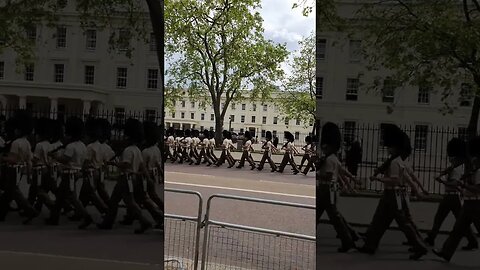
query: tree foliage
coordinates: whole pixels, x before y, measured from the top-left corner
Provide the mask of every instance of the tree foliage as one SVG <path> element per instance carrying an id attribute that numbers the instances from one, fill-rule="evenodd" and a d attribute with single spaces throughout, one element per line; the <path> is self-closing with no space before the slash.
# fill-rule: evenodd
<path id="1" fill-rule="evenodd" d="M 315 85 L 316 81 L 315 34 L 312 33 L 299 42 L 300 48 L 298 54 L 294 56 L 291 64 L 292 74 L 285 80 L 283 90 L 281 94 L 282 98 L 276 100 L 285 116 L 290 119 L 299 119 L 307 126 L 315 121 L 316 117 L 316 90 Z"/>
<path id="2" fill-rule="evenodd" d="M 287 58 L 288 53 L 284 44 L 276 44 L 270 40 L 266 40 L 263 35 L 262 18 L 257 10 L 260 6 L 260 0 L 246 0 L 242 1 L 226 0 L 170 0 L 165 3 L 166 21 L 166 55 L 174 60 L 167 72 L 170 79 L 167 83 L 170 89 L 187 89 L 191 98 L 195 100 L 205 100 L 212 104 L 215 116 L 216 139 L 220 138 L 226 112 L 230 104 L 246 98 L 257 99 L 267 99 L 275 88 L 275 82 L 282 78 L 283 72 L 279 65 Z"/>

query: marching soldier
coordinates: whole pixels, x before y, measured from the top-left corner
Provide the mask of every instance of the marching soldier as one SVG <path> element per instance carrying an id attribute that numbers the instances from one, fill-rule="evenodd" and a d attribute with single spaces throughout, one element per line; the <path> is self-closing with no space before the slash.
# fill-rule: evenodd
<path id="1" fill-rule="evenodd" d="M 440 175 L 436 177 L 436 180 L 445 185 L 445 193 L 439 204 L 434 220 L 434 224 L 425 241 L 429 245 L 434 246 L 436 237 L 444 220 L 450 212 L 457 218 L 459 217 L 462 207 L 461 190 L 458 184 L 463 174 L 464 176 L 464 165 L 466 158 L 466 143 L 458 138 L 454 138 L 448 142 L 447 148 L 447 152 L 450 162 L 450 167 L 443 171 Z M 470 227 L 466 231 L 465 235 L 468 240 L 468 245 L 463 248 L 465 250 L 472 250 L 478 248 L 478 242 Z M 446 176 L 446 181 L 442 180 L 442 176 Z"/>
<path id="2" fill-rule="evenodd" d="M 460 212 L 460 214 L 457 218 L 454 226 L 448 238 L 445 242 L 441 250 L 432 250 L 436 255 L 448 261 L 450 261 L 454 254 L 462 238 L 469 232 L 471 224 L 475 221 L 480 221 L 480 144 L 480 137 L 476 136 L 469 142 L 469 149 L 472 160 L 473 167 L 472 171 L 464 175 L 465 182 L 458 182 L 459 185 L 463 190 L 464 203 Z"/>
<path id="3" fill-rule="evenodd" d="M 26 224 L 38 215 L 38 213 L 20 190 L 18 186 L 21 180 L 26 176 L 27 182 L 31 182 L 32 161 L 33 155 L 31 151 L 31 146 L 27 138 L 32 132 L 33 127 L 31 116 L 25 111 L 17 111 L 11 123 L 14 129 L 14 139 L 10 146 L 9 153 L 1 159 L 6 163 L 6 169 L 3 181 L 5 181 L 2 189 L 4 192 L 0 197 L 0 221 L 4 220 L 9 210 L 11 201 L 15 200 L 20 210 L 23 211 L 27 218 L 23 223 Z"/>
<path id="4" fill-rule="evenodd" d="M 135 202 L 133 193 L 134 191 L 135 180 L 139 175 L 143 175 L 146 170 L 144 164 L 142 154 L 138 146 L 143 140 L 144 135 L 142 125 L 138 120 L 132 119 L 128 119 L 125 124 L 124 133 L 129 146 L 123 150 L 121 160 L 120 162 L 110 162 L 110 164 L 118 167 L 121 171 L 121 176 L 119 177 L 111 195 L 108 205 L 109 205 L 109 211 L 104 217 L 102 223 L 96 225 L 98 228 L 108 230 L 112 228 L 118 212 L 118 205 L 121 200 L 123 200 L 127 207 L 127 213 L 131 214 L 133 218 L 140 221 L 141 226 L 135 230 L 135 234 L 141 234 L 153 226 L 142 213 L 142 211 L 138 204 Z"/>
<path id="5" fill-rule="evenodd" d="M 65 134 L 69 142 L 66 146 L 61 157 L 57 157 L 57 161 L 61 164 L 62 173 L 60 182 L 56 194 L 56 199 L 55 204 L 51 211 L 50 216 L 46 221 L 47 225 L 58 225 L 60 216 L 61 209 L 73 204 L 77 216 L 78 214 L 84 221 L 79 225 L 79 229 L 85 229 L 94 221 L 78 198 L 76 184 L 77 180 L 81 178 L 87 151 L 85 144 L 81 141 L 84 130 L 84 123 L 80 118 L 72 117 L 67 120 L 65 128 Z M 51 152 L 50 156 L 55 155 Z"/>
<path id="6" fill-rule="evenodd" d="M 302 159 L 299 168 L 300 172 L 301 171 L 303 166 L 304 166 L 304 164 L 307 160 L 307 164 L 310 162 L 312 149 L 313 147 L 312 140 L 311 136 L 306 136 L 305 141 L 306 144 L 302 147 L 303 152 L 304 150 L 304 156 L 303 154 Z"/>
<path id="7" fill-rule="evenodd" d="M 263 150 L 264 148 L 264 153 L 260 162 L 258 166 L 257 170 L 261 171 L 266 161 L 270 164 L 271 170 L 271 172 L 275 172 L 277 169 L 276 164 L 273 162 L 272 157 L 272 152 L 274 151 L 278 151 L 275 147 L 272 142 L 272 133 L 268 130 L 266 133 L 266 140 L 262 147 Z"/>
<path id="8" fill-rule="evenodd" d="M 209 132 L 205 134 L 208 134 L 209 142 L 208 146 L 206 149 L 206 153 L 207 155 L 213 163 L 217 163 L 218 162 L 218 158 L 216 157 L 214 152 L 216 145 L 215 136 L 215 132 L 212 130 Z"/>
<path id="9" fill-rule="evenodd" d="M 338 194 L 339 184 L 339 169 L 340 171 L 339 165 L 340 163 L 336 155 L 340 148 L 341 140 L 340 130 L 334 123 L 327 123 L 322 127 L 321 148 L 324 155 L 320 161 L 317 172 L 317 211 L 316 213 L 318 222 L 324 211 L 326 211 L 331 223 L 335 229 L 339 238 L 341 239 L 342 245 L 338 250 L 340 252 L 348 252 L 350 249 L 355 248 L 354 236 L 345 220 L 336 207 L 336 202 Z"/>
<path id="10" fill-rule="evenodd" d="M 414 253 L 409 258 L 415 260 L 419 259 L 428 252 L 422 240 L 417 233 L 414 225 L 410 223 L 405 210 L 407 202 L 405 197 L 405 193 L 402 187 L 404 184 L 404 179 L 405 167 L 401 156 L 404 143 L 404 133 L 396 126 L 388 126 L 385 130 L 385 135 L 384 144 L 389 150 L 390 155 L 395 158 L 391 160 L 385 174 L 384 178 L 379 178 L 371 177 L 372 181 L 378 180 L 384 183 L 384 191 L 372 221 L 367 231 L 366 236 L 365 245 L 359 251 L 365 253 L 374 254 L 383 235 L 393 220 L 395 219 L 397 223 L 409 241 L 413 246 L 411 251 Z"/>
<path id="11" fill-rule="evenodd" d="M 206 129 L 202 131 L 203 135 L 203 140 L 199 144 L 198 146 L 200 150 L 200 152 L 196 165 L 200 165 L 201 162 L 203 157 L 203 163 L 208 163 L 207 167 L 208 166 L 211 166 L 212 162 L 208 154 L 207 153 L 209 146 L 210 142 L 209 141 L 209 133 Z"/>
<path id="12" fill-rule="evenodd" d="M 295 147 L 293 143 L 295 139 L 292 133 L 291 133 L 287 131 L 285 133 L 285 138 L 287 141 L 283 147 L 282 146 L 281 150 L 285 150 L 285 153 L 282 161 L 279 167 L 278 171 L 279 173 L 283 173 L 284 169 L 287 164 L 291 164 L 292 168 L 294 174 L 298 174 L 299 171 L 295 163 L 294 158 L 294 154 L 298 154 L 298 150 Z"/>
<path id="13" fill-rule="evenodd" d="M 252 143 L 251 136 L 249 131 L 245 131 L 244 138 L 243 149 L 243 153 L 241 159 L 237 168 L 243 168 L 245 163 L 245 160 L 248 161 L 251 167 L 251 171 L 255 169 L 255 164 L 251 155 L 252 147 Z"/>

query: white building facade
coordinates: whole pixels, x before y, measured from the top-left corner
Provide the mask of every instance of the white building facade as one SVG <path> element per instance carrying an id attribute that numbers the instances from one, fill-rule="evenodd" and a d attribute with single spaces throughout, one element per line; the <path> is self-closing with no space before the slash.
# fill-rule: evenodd
<path id="1" fill-rule="evenodd" d="M 455 130 L 459 135 L 464 133 L 469 121 L 473 100 L 466 100 L 457 95 L 453 95 L 448 98 L 449 106 L 457 108 L 451 113 L 443 114 L 442 112 L 445 108 L 440 89 L 426 89 L 421 87 L 403 86 L 395 88 L 390 86 L 388 80 L 383 80 L 383 91 L 366 91 L 369 83 L 373 82 L 373 77 L 366 68 L 367 63 L 361 56 L 360 49 L 362 42 L 361 37 L 348 39 L 344 33 L 332 32 L 318 32 L 316 40 L 317 78 L 317 113 L 322 122 L 330 121 L 339 123 L 349 130 L 369 124 L 379 126 L 385 123 L 392 123 L 402 126 L 407 126 L 418 131 L 417 137 L 428 135 L 423 131 L 438 127 L 448 127 Z M 337 1 L 340 14 L 347 16 L 358 7 L 360 1 L 349 0 L 351 1 Z M 466 91 L 471 87 L 467 84 L 462 84 L 457 87 Z"/>
<path id="2" fill-rule="evenodd" d="M 30 40 L 34 42 L 35 61 L 19 68 L 16 63 L 16 55 L 12 50 L 7 48 L 0 56 L 0 108 L 26 108 L 36 111 L 52 111 L 54 118 L 57 113 L 72 112 L 114 111 L 120 115 L 132 111 L 150 114 L 159 114 L 162 107 L 161 78 L 157 55 L 155 39 L 151 36 L 150 44 L 140 41 L 132 37 L 129 45 L 135 49 L 131 57 L 127 57 L 123 49 L 109 52 L 109 38 L 112 31 L 118 31 L 119 35 L 128 34 L 119 29 L 109 29 L 101 30 L 93 28 L 82 29 L 78 15 L 75 11 L 74 3 L 70 0 L 68 6 L 61 12 L 59 21 L 55 27 L 48 27 L 44 25 L 37 25 L 26 31 Z"/>
<path id="3" fill-rule="evenodd" d="M 278 105 L 273 101 L 252 101 L 246 98 L 244 101 L 231 104 L 226 113 L 223 126 L 225 130 L 230 130 L 237 133 L 242 133 L 245 131 L 253 132 L 258 139 L 265 138 L 266 131 L 271 131 L 273 135 L 283 139 L 284 131 L 289 131 L 294 134 L 297 142 L 303 142 L 306 136 L 312 132 L 313 126 L 311 123 L 305 123 L 297 119 L 287 119 L 282 113 Z M 186 97 L 176 102 L 174 109 L 166 109 L 165 118 L 165 126 L 180 129 L 194 128 L 199 130 L 215 128 L 215 117 L 213 107 L 208 105 L 203 109 L 199 101 L 190 99 Z M 273 97 L 277 96 L 273 93 Z M 221 103 L 222 108 L 224 103 Z"/>

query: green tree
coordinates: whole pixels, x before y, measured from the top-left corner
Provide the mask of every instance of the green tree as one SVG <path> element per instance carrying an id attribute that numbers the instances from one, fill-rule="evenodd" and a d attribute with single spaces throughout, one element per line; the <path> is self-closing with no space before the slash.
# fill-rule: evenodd
<path id="1" fill-rule="evenodd" d="M 276 100 L 287 119 L 300 119 L 307 126 L 312 122 L 314 123 L 312 133 L 315 134 L 316 126 L 316 87 L 315 88 L 316 81 L 315 36 L 314 32 L 299 42 L 300 48 L 298 55 L 295 55 L 291 64 L 292 74 L 285 80 L 283 90 L 281 94 L 281 98 Z"/>
<path id="2" fill-rule="evenodd" d="M 166 83 L 174 89 L 188 89 L 190 97 L 196 100 L 205 100 L 214 107 L 216 140 L 220 142 L 226 111 L 230 104 L 246 98 L 257 99 L 267 99 L 275 88 L 274 83 L 283 77 L 283 70 L 279 67 L 288 55 L 285 45 L 277 44 L 263 37 L 262 19 L 257 9 L 260 8 L 260 0 L 246 0 L 242 1 L 224 0 L 172 0 L 166 2 L 166 56 L 175 58 L 167 73 L 171 79 Z"/>

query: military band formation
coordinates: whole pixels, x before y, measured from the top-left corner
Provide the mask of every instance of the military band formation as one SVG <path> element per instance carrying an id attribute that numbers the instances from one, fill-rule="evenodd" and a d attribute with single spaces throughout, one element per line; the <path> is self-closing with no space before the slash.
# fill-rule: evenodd
<path id="1" fill-rule="evenodd" d="M 1 143 L 0 198 L 0 221 L 5 221 L 9 212 L 13 210 L 10 202 L 15 201 L 20 215 L 24 217 L 23 224 L 28 224 L 38 217 L 45 208 L 49 213 L 49 217 L 44 221 L 46 225 L 60 225 L 62 213 L 71 221 L 78 222 L 78 229 L 85 229 L 95 223 L 88 205 L 92 204 L 101 215 L 96 225 L 99 229 L 106 230 L 112 229 L 116 220 L 119 204 L 123 200 L 128 210 L 120 224 L 131 225 L 137 220 L 140 225 L 133 232 L 140 234 L 153 227 L 163 230 L 163 201 L 156 191 L 156 186 L 163 183 L 163 177 L 160 150 L 158 146 L 160 137 L 159 127 L 154 123 L 128 119 L 124 124 L 122 140 L 111 141 L 112 129 L 107 119 L 89 118 L 84 121 L 80 118 L 72 117 L 63 122 L 46 118 L 33 119 L 27 111 L 19 110 L 11 118 L 5 119 Z M 113 190 L 109 191 L 106 180 L 115 180 Z M 146 216 L 143 209 L 147 210 L 152 218 Z"/>
<path id="2" fill-rule="evenodd" d="M 295 138 L 293 134 L 287 131 L 284 135 L 286 142 L 282 145 L 278 145 L 278 137 L 273 137 L 272 132 L 267 131 L 265 135 L 265 140 L 262 144 L 263 155 L 260 161 L 256 163 L 252 156 L 254 141 L 252 134 L 248 131 L 243 134 L 242 147 L 242 155 L 240 160 L 235 160 L 231 153 L 235 148 L 232 138 L 232 132 L 224 130 L 222 134 L 223 140 L 220 145 L 221 153 L 217 158 L 214 152 L 216 148 L 215 133 L 213 130 L 183 130 L 171 128 L 166 131 L 166 159 L 168 159 L 173 163 L 187 163 L 190 165 L 194 165 L 206 164 L 206 166 L 215 166 L 219 167 L 228 162 L 228 168 L 232 168 L 238 163 L 236 168 L 240 169 L 244 167 L 247 161 L 252 170 L 262 171 L 267 161 L 272 172 L 283 173 L 287 165 L 291 166 L 293 174 L 301 173 L 306 175 L 311 171 L 315 171 L 315 163 L 317 158 L 316 149 L 316 137 L 307 136 L 305 140 L 305 145 L 302 147 L 303 155 L 294 145 Z M 283 152 L 283 158 L 278 167 L 272 159 L 272 154 Z M 302 155 L 300 166 L 295 163 L 295 155 Z"/>
<path id="3" fill-rule="evenodd" d="M 317 225 L 325 211 L 341 242 L 338 252 L 346 252 L 355 249 L 362 253 L 374 255 L 378 249 L 382 238 L 394 219 L 407 239 L 404 244 L 409 245 L 410 259 L 418 260 L 428 253 L 427 246 L 434 246 L 436 237 L 443 222 L 451 211 L 456 217 L 456 221 L 447 239 L 439 249 L 433 249 L 433 253 L 446 261 L 450 261 L 457 249 L 461 240 L 465 237 L 469 243 L 461 249 L 467 251 L 478 250 L 478 242 L 471 228 L 472 222 L 480 233 L 480 137 L 474 137 L 466 143 L 456 137 L 448 142 L 447 150 L 450 166 L 437 176 L 435 180 L 445 185 L 445 192 L 436 212 L 433 227 L 425 238 L 420 233 L 410 213 L 409 202 L 409 194 L 419 195 L 427 192 L 421 185 L 407 161 L 412 149 L 408 135 L 398 127 L 394 125 L 386 126 L 384 132 L 384 144 L 388 149 L 390 156 L 374 173 L 369 180 L 383 182 L 384 190 L 379 201 L 373 218 L 366 232 L 358 233 L 349 225 L 337 208 L 336 204 L 339 190 L 341 186 L 349 186 L 351 182 L 358 181 L 342 165 L 337 157 L 341 144 L 341 135 L 338 126 L 332 123 L 326 123 L 322 128 L 320 144 L 322 154 L 317 165 Z"/>

